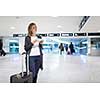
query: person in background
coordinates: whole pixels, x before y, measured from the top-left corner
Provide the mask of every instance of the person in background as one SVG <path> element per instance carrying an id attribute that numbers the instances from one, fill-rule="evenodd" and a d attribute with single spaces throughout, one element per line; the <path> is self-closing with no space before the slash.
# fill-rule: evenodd
<path id="1" fill-rule="evenodd" d="M 62 43 L 59 45 L 60 53 L 61 56 L 63 51 L 64 53 L 64 47 Z"/>
<path id="2" fill-rule="evenodd" d="M 70 50 L 70 54 L 76 53 L 75 52 L 74 47 L 72 43 L 72 41 L 69 46 Z"/>
<path id="3" fill-rule="evenodd" d="M 43 70 L 43 58 L 42 47 L 43 39 L 42 41 L 41 36 L 37 35 L 36 36 L 37 28 L 37 27 L 35 23 L 30 23 L 28 27 L 28 36 L 26 36 L 25 41 L 25 47 L 24 45 L 26 53 L 29 55 L 29 71 L 33 73 L 33 83 L 36 83 L 37 81 L 37 80 L 39 69 Z"/>
<path id="4" fill-rule="evenodd" d="M 66 44 L 65 46 L 66 54 L 68 51 L 68 44 Z"/>
<path id="5" fill-rule="evenodd" d="M 51 52 L 53 48 L 52 44 L 51 43 L 50 46 Z"/>
<path id="6" fill-rule="evenodd" d="M 1 55 L 5 56 L 6 54 L 4 50 L 3 49 L 3 43 L 1 39 L 0 40 L 0 56 L 3 56 Z"/>

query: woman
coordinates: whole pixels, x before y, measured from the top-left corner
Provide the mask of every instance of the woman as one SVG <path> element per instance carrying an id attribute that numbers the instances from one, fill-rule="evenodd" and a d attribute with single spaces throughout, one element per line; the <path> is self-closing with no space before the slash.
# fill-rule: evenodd
<path id="1" fill-rule="evenodd" d="M 39 38 L 41 38 L 41 37 L 36 35 L 37 29 L 37 27 L 35 23 L 30 23 L 28 27 L 28 36 L 26 36 L 25 41 L 25 50 L 26 52 L 29 56 L 29 71 L 33 73 L 33 82 L 36 83 L 37 82 L 37 78 L 40 67 L 42 71 L 43 68 L 42 63 L 43 58 L 42 55 L 43 55 L 42 52 L 42 46 L 43 40 Z"/>

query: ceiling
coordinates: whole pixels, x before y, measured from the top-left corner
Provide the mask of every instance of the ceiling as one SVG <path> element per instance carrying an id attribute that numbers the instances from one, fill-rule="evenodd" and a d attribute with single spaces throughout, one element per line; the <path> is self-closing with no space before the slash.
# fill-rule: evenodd
<path id="1" fill-rule="evenodd" d="M 0 36 L 9 36 L 13 34 L 13 33 L 22 34 L 27 33 L 27 27 L 30 22 L 35 22 L 37 24 L 38 28 L 38 32 L 43 32 L 41 33 L 46 32 L 76 32 L 78 31 L 78 27 L 80 23 L 81 19 L 82 21 L 82 16 L 0 16 Z"/>
<path id="2" fill-rule="evenodd" d="M 81 31 L 88 32 L 100 32 L 100 16 L 91 16 L 81 30 Z"/>

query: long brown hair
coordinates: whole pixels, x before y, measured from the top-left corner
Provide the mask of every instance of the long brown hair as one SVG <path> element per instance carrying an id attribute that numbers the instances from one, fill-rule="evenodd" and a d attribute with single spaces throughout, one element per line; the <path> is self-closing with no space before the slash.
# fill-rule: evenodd
<path id="1" fill-rule="evenodd" d="M 33 25 L 36 27 L 36 31 L 37 31 L 37 27 L 35 23 L 30 23 L 28 27 L 28 35 L 31 36 L 33 35 L 31 34 L 33 34 L 31 30 Z"/>

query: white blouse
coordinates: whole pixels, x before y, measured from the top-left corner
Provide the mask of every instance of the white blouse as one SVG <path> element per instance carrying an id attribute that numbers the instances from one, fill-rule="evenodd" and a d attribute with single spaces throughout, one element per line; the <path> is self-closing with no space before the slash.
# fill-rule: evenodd
<path id="1" fill-rule="evenodd" d="M 37 41 L 37 43 L 36 41 L 32 47 L 30 54 L 30 56 L 36 56 L 40 55 L 39 42 L 40 41 Z M 39 40 L 36 36 L 34 38 L 32 35 L 31 40 L 32 43 L 34 40 Z"/>

